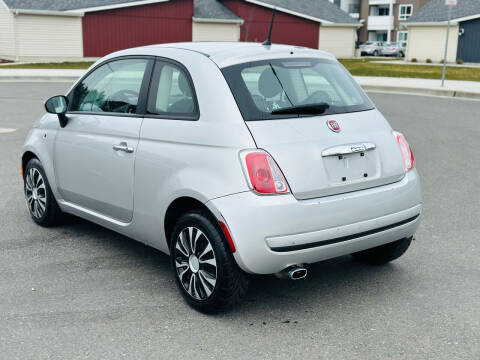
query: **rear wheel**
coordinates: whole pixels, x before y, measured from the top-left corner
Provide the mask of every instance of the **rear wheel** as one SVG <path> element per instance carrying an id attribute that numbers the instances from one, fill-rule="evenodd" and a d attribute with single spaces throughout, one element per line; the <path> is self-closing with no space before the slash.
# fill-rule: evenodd
<path id="1" fill-rule="evenodd" d="M 205 210 L 190 212 L 182 216 L 177 223 L 170 239 L 171 261 L 177 286 L 188 304 L 197 310 L 206 313 L 211 313 L 224 311 L 232 307 L 245 296 L 248 286 L 248 276 L 237 265 L 225 240 L 214 218 Z"/>
<path id="2" fill-rule="evenodd" d="M 38 225 L 46 227 L 53 226 L 59 223 L 61 216 L 61 210 L 60 210 L 52 192 L 40 160 L 34 158 L 29 161 L 25 169 L 24 178 L 24 190 L 27 207 L 32 218 Z"/>
<path id="3" fill-rule="evenodd" d="M 375 57 L 379 55 L 379 53 L 376 49 L 373 53 L 373 57 L 374 55 Z"/>
<path id="4" fill-rule="evenodd" d="M 359 261 L 370 264 L 375 265 L 382 265 L 397 259 L 405 253 L 409 247 L 412 241 L 413 237 L 409 237 L 390 243 L 366 250 L 352 254 L 353 257 Z"/>

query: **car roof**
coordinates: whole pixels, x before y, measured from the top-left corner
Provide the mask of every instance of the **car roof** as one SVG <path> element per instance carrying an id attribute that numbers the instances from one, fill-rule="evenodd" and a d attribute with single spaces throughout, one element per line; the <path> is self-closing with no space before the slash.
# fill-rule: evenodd
<path id="1" fill-rule="evenodd" d="M 327 52 L 299 46 L 274 44 L 267 46 L 260 43 L 248 42 L 185 42 L 181 43 L 173 43 L 153 45 L 124 50 L 111 54 L 116 56 L 131 55 L 149 55 L 162 56 L 162 49 L 170 48 L 196 52 L 208 57 L 213 61 L 221 68 L 241 63 L 265 59 L 291 57 L 317 57 L 329 59 L 336 59 L 333 55 Z"/>

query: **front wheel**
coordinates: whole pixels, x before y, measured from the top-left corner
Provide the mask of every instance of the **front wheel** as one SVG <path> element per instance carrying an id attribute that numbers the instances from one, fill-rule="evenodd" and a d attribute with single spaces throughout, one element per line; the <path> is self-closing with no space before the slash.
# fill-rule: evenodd
<path id="1" fill-rule="evenodd" d="M 382 265 L 397 259 L 403 255 L 407 250 L 411 244 L 413 237 L 409 237 L 383 245 L 377 247 L 354 253 L 351 255 L 357 260 L 366 263 L 374 265 Z"/>
<path id="2" fill-rule="evenodd" d="M 379 52 L 376 50 L 373 52 L 373 56 L 377 57 L 378 55 L 379 57 Z"/>
<path id="3" fill-rule="evenodd" d="M 61 218 L 61 211 L 59 208 L 51 189 L 41 162 L 37 159 L 34 158 L 29 161 L 25 169 L 24 176 L 24 190 L 27 208 L 34 222 L 41 226 L 47 227 L 57 225 Z"/>
<path id="4" fill-rule="evenodd" d="M 248 286 L 248 276 L 237 265 L 215 219 L 205 210 L 188 212 L 178 220 L 170 240 L 171 260 L 177 286 L 188 304 L 200 312 L 209 313 L 224 311 L 232 307 L 245 296 Z"/>

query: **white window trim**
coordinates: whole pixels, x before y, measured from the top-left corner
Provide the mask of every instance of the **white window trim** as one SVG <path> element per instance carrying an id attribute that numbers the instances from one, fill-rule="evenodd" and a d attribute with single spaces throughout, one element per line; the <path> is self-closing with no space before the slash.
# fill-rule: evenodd
<path id="1" fill-rule="evenodd" d="M 403 20 L 403 21 L 408 19 L 413 13 L 413 4 L 403 4 L 399 5 L 399 20 Z M 406 14 L 402 15 L 402 8 L 409 8 L 409 6 L 411 10 L 409 15 Z"/>
<path id="2" fill-rule="evenodd" d="M 408 41 L 408 31 L 398 31 L 397 34 L 397 42 L 404 41 Z M 400 34 L 402 34 L 405 33 L 407 34 L 407 40 L 401 40 L 400 38 Z"/>

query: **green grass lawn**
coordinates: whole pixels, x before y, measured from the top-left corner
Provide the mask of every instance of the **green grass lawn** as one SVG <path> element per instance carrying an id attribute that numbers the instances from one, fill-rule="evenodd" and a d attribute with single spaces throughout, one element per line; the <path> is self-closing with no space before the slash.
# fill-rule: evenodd
<path id="1" fill-rule="evenodd" d="M 377 58 L 364 58 L 360 59 L 340 59 L 341 63 L 355 76 L 370 76 L 393 77 L 421 78 L 428 79 L 440 79 L 442 72 L 442 66 L 420 65 L 402 65 L 396 64 L 392 61 L 392 64 L 380 64 L 373 62 L 380 60 Z M 15 64 L 0 66 L 0 69 L 9 68 L 38 69 L 86 69 L 94 62 L 64 62 L 60 63 L 43 63 L 21 64 Z M 480 81 L 480 68 L 452 67 L 447 67 L 447 79 L 454 80 Z M 385 60 L 396 60 L 387 58 Z"/>
<path id="2" fill-rule="evenodd" d="M 374 59 L 340 59 L 340 62 L 355 76 L 369 76 L 392 77 L 418 78 L 431 79 L 441 79 L 442 71 L 442 66 L 420 65 L 402 65 L 393 63 L 391 64 L 383 64 L 373 63 Z M 480 68 L 455 67 L 447 66 L 447 70 L 446 79 L 451 80 L 480 81 Z"/>

